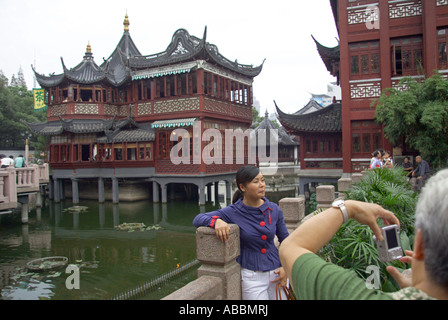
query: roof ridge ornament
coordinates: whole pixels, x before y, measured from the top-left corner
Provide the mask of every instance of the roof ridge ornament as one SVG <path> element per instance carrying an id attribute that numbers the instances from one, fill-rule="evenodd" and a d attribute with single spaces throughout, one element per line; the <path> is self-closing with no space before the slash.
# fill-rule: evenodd
<path id="1" fill-rule="evenodd" d="M 125 19 L 123 23 L 124 27 L 124 31 L 127 32 L 129 32 L 129 27 L 130 23 L 129 18 L 127 12 L 126 10 L 126 12 Z"/>
<path id="2" fill-rule="evenodd" d="M 204 44 L 206 44 L 207 34 L 207 25 L 206 25 L 204 30 L 203 39 L 202 39 Z"/>

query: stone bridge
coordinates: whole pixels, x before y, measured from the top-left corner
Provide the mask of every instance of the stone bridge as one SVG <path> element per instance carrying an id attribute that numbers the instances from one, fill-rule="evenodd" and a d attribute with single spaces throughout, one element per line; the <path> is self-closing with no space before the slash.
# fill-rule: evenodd
<path id="1" fill-rule="evenodd" d="M 17 208 L 21 203 L 22 213 L 22 223 L 28 223 L 28 203 L 29 195 L 33 194 L 37 194 L 37 204 L 40 205 L 41 198 L 40 195 L 40 187 L 49 183 L 49 164 L 37 165 L 32 164 L 24 168 L 15 168 L 11 167 L 0 170 L 0 215 L 10 213 Z"/>

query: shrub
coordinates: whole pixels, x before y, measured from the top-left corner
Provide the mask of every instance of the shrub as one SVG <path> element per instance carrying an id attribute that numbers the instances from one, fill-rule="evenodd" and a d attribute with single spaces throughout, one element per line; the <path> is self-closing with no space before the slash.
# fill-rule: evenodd
<path id="1" fill-rule="evenodd" d="M 367 202 L 376 203 L 395 214 L 400 221 L 401 230 L 409 234 L 414 234 L 415 210 L 418 198 L 418 194 L 413 191 L 410 183 L 407 179 L 406 174 L 401 167 L 395 167 L 391 169 L 384 168 L 368 171 L 362 180 L 358 183 L 353 185 L 346 193 L 348 199 L 357 200 Z"/>

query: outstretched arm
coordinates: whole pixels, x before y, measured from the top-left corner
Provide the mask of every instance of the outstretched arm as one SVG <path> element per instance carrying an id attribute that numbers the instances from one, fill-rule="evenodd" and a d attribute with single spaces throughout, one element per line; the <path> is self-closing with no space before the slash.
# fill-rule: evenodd
<path id="1" fill-rule="evenodd" d="M 289 278 L 291 278 L 291 271 L 296 260 L 302 255 L 308 253 L 316 253 L 333 238 L 343 223 L 343 216 L 339 208 L 330 208 L 310 219 L 293 232 L 289 237 L 284 240 L 280 247 L 280 256 L 282 264 Z M 382 218 L 387 225 L 391 224 L 395 224 L 399 225 L 399 221 L 392 212 L 386 210 L 379 205 L 350 200 L 345 202 L 349 218 L 357 221 L 362 224 L 369 226 L 372 230 L 374 234 L 379 240 L 383 239 L 380 228 L 377 223 L 377 219 Z"/>

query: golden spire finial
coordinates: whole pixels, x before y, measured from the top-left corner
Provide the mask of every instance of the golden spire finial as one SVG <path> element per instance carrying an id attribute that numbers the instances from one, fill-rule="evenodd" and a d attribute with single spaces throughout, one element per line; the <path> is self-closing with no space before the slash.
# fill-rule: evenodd
<path id="1" fill-rule="evenodd" d="M 91 49 L 90 41 L 89 41 L 86 49 L 86 53 L 91 53 L 92 52 Z"/>
<path id="2" fill-rule="evenodd" d="M 124 22 L 123 21 L 124 27 L 124 31 L 127 32 L 129 31 L 129 27 L 130 23 L 129 21 L 127 11 L 126 14 Z"/>

